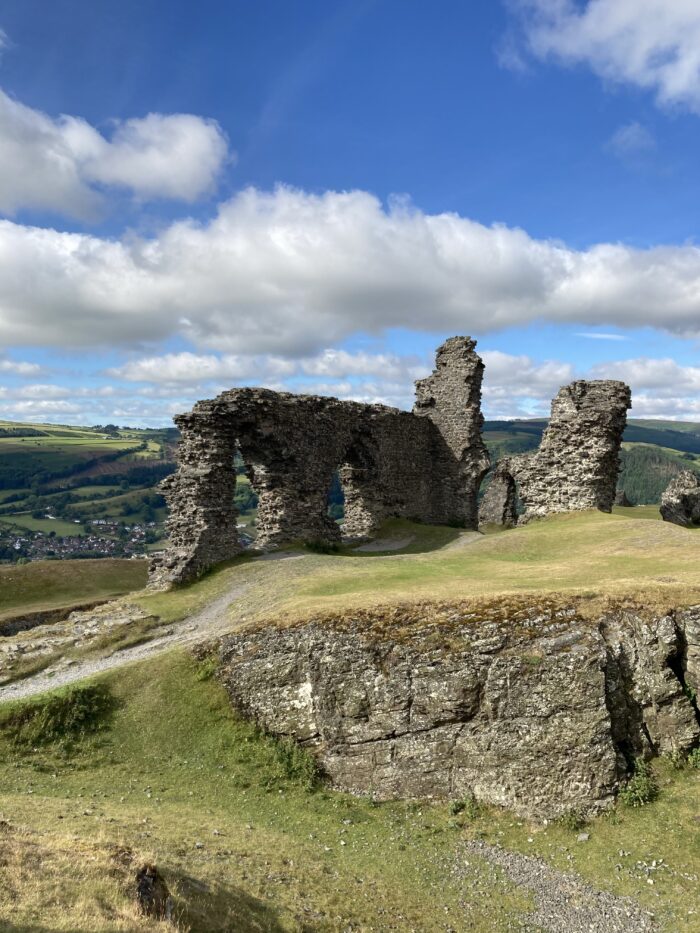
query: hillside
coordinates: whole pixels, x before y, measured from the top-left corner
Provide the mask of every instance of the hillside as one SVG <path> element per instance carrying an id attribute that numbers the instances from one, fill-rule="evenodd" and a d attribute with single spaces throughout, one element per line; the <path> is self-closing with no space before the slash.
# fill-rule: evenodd
<path id="1" fill-rule="evenodd" d="M 70 667 L 41 681 L 47 686 L 92 670 L 103 696 L 80 733 L 13 732 L 12 722 L 29 722 L 45 701 L 40 698 L 0 706 L 0 807 L 4 857 L 13 867 L 11 884 L 0 894 L 0 922 L 32 930 L 40 915 L 43 929 L 86 931 L 166 929 L 137 917 L 128 892 L 133 868 L 142 858 L 154 858 L 175 895 L 183 930 L 356 930 L 501 931 L 517 928 L 567 929 L 566 902 L 601 904 L 597 890 L 628 897 L 655 915 L 660 931 L 697 930 L 699 859 L 693 821 L 700 806 L 700 772 L 661 758 L 654 765 L 661 792 L 657 801 L 636 809 L 619 805 L 609 817 L 538 825 L 473 801 L 381 803 L 336 792 L 320 783 L 311 760 L 288 743 L 273 740 L 234 714 L 213 675 L 213 657 L 183 651 L 177 638 L 216 613 L 216 633 L 317 618 L 332 610 L 351 620 L 356 609 L 385 610 L 388 636 L 397 602 L 468 600 L 476 607 L 496 597 L 507 608 L 509 597 L 560 602 L 576 596 L 593 616 L 613 598 L 657 609 L 697 602 L 700 583 L 700 533 L 659 522 L 655 508 L 559 516 L 487 536 L 396 521 L 384 527 L 375 551 L 344 549 L 337 555 L 285 550 L 275 558 L 242 556 L 213 572 L 197 584 L 167 593 L 133 593 L 131 600 L 173 632 L 147 660 L 125 665 L 138 649 L 116 651 L 113 669 L 95 667 L 92 655 L 73 654 Z M 545 902 L 560 926 L 535 924 L 533 918 Z M 494 844 L 512 855 L 508 869 L 493 868 Z M 69 707 L 77 698 L 66 685 L 56 696 Z M 572 888 L 571 870 L 592 888 Z M 549 870 L 546 894 L 534 881 Z M 32 632 L 17 637 L 29 646 Z"/>
<path id="2" fill-rule="evenodd" d="M 162 538 L 165 512 L 163 499 L 153 487 L 174 468 L 174 451 L 177 435 L 174 430 L 119 429 L 115 426 L 76 427 L 64 425 L 24 424 L 0 421 L 0 560 L 70 558 L 123 557 L 145 553 Z"/>
<path id="3" fill-rule="evenodd" d="M 0 564 L 27 560 L 75 560 L 89 558 L 120 558 L 144 555 L 163 546 L 165 505 L 156 484 L 173 470 L 177 431 L 118 428 L 113 425 L 78 427 L 64 425 L 24 424 L 2 421 L 0 425 Z M 627 427 L 622 453 L 622 469 L 619 484 L 634 505 L 656 504 L 671 479 L 683 469 L 700 470 L 700 426 L 690 423 L 631 421 Z M 493 460 L 508 454 L 525 452 L 538 446 L 546 420 L 487 422 L 485 426 L 485 439 Z M 236 499 L 244 541 L 255 541 L 257 499 L 241 463 L 237 463 Z M 336 476 L 329 494 L 329 512 L 336 521 L 343 517 L 343 492 Z"/>
<path id="4" fill-rule="evenodd" d="M 662 493 L 672 478 L 686 468 L 700 473 L 700 424 L 688 422 L 657 421 L 629 419 L 623 438 L 622 466 L 617 488 L 624 489 L 629 501 L 636 505 L 654 504 L 659 502 Z M 484 428 L 485 441 L 494 461 L 506 455 L 524 453 L 537 447 L 547 423 L 544 419 L 534 420 L 486 421 Z"/>

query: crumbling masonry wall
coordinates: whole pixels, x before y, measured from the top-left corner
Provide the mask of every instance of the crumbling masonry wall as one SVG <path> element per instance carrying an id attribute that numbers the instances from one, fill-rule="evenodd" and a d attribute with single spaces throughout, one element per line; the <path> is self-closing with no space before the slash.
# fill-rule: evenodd
<path id="1" fill-rule="evenodd" d="M 499 521 L 498 516 L 503 516 L 502 524 L 512 524 L 514 516 L 514 494 L 516 486 L 524 511 L 520 522 L 553 513 L 592 509 L 610 512 L 615 500 L 621 442 L 626 423 L 627 410 L 632 406 L 630 388 L 624 382 L 609 380 L 591 381 L 576 381 L 560 389 L 552 404 L 550 420 L 539 448 L 533 453 L 504 458 L 498 462 L 494 474 L 495 484 L 492 493 L 485 498 L 481 516 L 481 524 Z"/>
<path id="2" fill-rule="evenodd" d="M 192 412 L 174 418 L 182 434 L 178 455 L 179 467 L 161 486 L 169 506 L 169 547 L 151 561 L 151 586 L 162 587 L 193 580 L 210 567 L 237 554 L 241 549 L 236 530 L 234 455 L 238 450 L 259 499 L 257 517 L 258 547 L 273 548 L 295 540 L 338 542 L 341 529 L 327 514 L 327 496 L 335 471 L 339 472 L 346 496 L 344 534 L 356 537 L 369 535 L 386 517 L 397 516 L 435 524 L 459 524 L 476 528 L 478 487 L 490 463 L 480 435 L 483 422 L 480 407 L 483 364 L 470 337 L 451 338 L 438 351 L 435 372 L 419 384 L 414 414 L 387 407 L 259 389 L 235 389 L 196 404 Z"/>

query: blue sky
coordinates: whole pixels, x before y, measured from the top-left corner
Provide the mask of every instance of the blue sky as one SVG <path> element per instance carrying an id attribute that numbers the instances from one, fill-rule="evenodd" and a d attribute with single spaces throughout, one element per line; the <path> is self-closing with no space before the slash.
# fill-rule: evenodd
<path id="1" fill-rule="evenodd" d="M 435 345 L 453 333 L 472 333 L 486 362 L 484 409 L 490 417 L 541 415 L 559 386 L 575 377 L 623 378 L 633 386 L 635 416 L 700 419 L 700 250 L 696 243 L 700 196 L 697 154 L 700 137 L 700 8 L 694 0 L 505 0 L 443 1 L 437 9 L 419 0 L 302 1 L 130 0 L 98 4 L 80 0 L 5 0 L 0 9 L 0 395 L 5 418 L 162 425 L 196 399 L 238 384 L 258 384 L 410 406 L 413 380 L 427 371 Z"/>

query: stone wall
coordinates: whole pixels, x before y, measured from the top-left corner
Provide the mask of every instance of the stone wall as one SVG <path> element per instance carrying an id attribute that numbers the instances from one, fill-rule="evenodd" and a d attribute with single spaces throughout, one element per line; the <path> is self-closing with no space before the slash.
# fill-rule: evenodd
<path id="1" fill-rule="evenodd" d="M 468 528 L 476 528 L 478 524 L 478 505 L 477 498 L 480 484 L 490 465 L 490 459 L 482 438 L 483 418 L 481 411 L 481 389 L 484 370 L 483 360 L 475 353 L 476 342 L 468 338 L 453 337 L 437 349 L 435 369 L 432 375 L 416 383 L 416 401 L 413 411 L 416 416 L 428 418 L 437 428 L 443 445 L 436 453 L 435 471 L 443 483 L 449 483 L 448 495 L 455 508 L 451 519 Z"/>
<path id="2" fill-rule="evenodd" d="M 700 741 L 696 707 L 687 694 L 700 688 L 700 606 L 656 617 L 625 607 L 607 610 L 598 620 L 582 618 L 578 605 L 537 604 L 526 600 L 503 600 L 479 607 L 464 604 L 407 606 L 353 613 L 350 618 L 328 618 L 294 626 L 225 636 L 220 643 L 220 675 L 235 708 L 276 735 L 292 737 L 313 751 L 336 787 L 382 799 L 425 796 L 459 798 L 473 794 L 478 800 L 507 807 L 526 817 L 553 818 L 573 809 L 591 812 L 610 806 L 635 757 L 688 751 Z"/>
<path id="3" fill-rule="evenodd" d="M 355 538 L 370 535 L 386 517 L 396 516 L 436 524 L 454 523 L 476 528 L 478 488 L 489 462 L 481 437 L 482 419 L 480 405 L 483 365 L 470 338 L 451 338 L 438 352 L 434 375 L 419 383 L 415 414 L 379 405 L 367 405 L 330 398 L 279 393 L 262 389 L 235 389 L 196 404 L 192 412 L 175 418 L 182 434 L 178 470 L 161 485 L 169 506 L 169 548 L 151 561 L 151 586 L 160 587 L 190 581 L 218 562 L 234 556 L 240 549 L 236 531 L 234 455 L 239 451 L 259 501 L 257 515 L 257 546 L 270 549 L 291 541 L 339 541 L 341 531 L 327 513 L 327 497 L 335 471 L 339 472 L 346 496 L 344 534 Z"/>
<path id="4" fill-rule="evenodd" d="M 626 423 L 626 414 L 631 405 L 630 388 L 621 381 L 599 380 L 595 381 L 577 381 L 560 389 L 552 404 L 550 420 L 538 449 L 532 453 L 503 458 L 497 465 L 496 476 L 499 480 L 489 500 L 489 521 L 500 512 L 510 515 L 507 499 L 512 494 L 508 476 L 515 481 L 524 512 L 520 522 L 553 513 L 592 509 L 610 512 L 615 500 L 621 442 Z M 482 514 L 482 524 L 487 520 Z"/>

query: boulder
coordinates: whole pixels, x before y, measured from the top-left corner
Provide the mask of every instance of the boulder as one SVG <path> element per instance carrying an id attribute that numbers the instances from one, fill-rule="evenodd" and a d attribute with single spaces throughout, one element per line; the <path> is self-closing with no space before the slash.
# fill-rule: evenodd
<path id="1" fill-rule="evenodd" d="M 663 520 L 685 527 L 692 527 L 700 525 L 700 476 L 692 471 L 686 470 L 675 476 L 662 495 L 660 509 Z"/>

